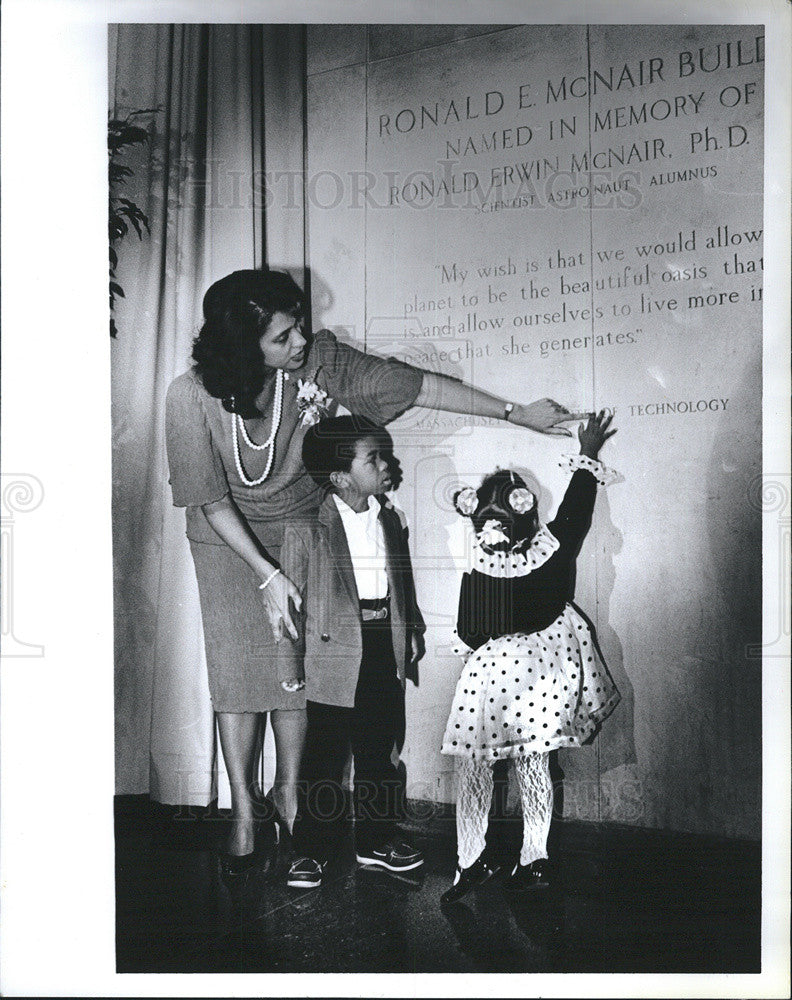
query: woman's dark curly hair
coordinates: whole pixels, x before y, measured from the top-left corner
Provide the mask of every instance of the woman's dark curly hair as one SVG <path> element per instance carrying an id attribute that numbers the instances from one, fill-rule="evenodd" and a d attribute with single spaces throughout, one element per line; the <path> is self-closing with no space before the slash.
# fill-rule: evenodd
<path id="1" fill-rule="evenodd" d="M 254 404 L 263 387 L 268 370 L 263 361 L 259 342 L 275 314 L 281 312 L 299 318 L 305 314 L 305 294 L 287 273 L 265 269 L 235 271 L 211 285 L 203 299 L 204 322 L 193 344 L 192 356 L 206 391 L 212 396 L 221 399 L 226 410 L 237 413 L 246 418 L 253 418 L 260 415 Z"/>

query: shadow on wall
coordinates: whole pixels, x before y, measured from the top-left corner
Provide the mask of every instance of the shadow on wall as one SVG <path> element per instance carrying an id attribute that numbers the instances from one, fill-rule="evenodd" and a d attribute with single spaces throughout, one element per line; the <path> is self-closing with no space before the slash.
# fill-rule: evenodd
<path id="1" fill-rule="evenodd" d="M 607 491 L 600 489 L 595 510 L 593 527 L 597 541 L 597 624 L 594 631 L 600 653 L 621 695 L 621 701 L 603 727 L 607 727 L 607 738 L 598 737 L 600 770 L 601 775 L 620 766 L 637 763 L 634 736 L 634 689 L 625 668 L 623 649 L 619 636 L 611 624 L 610 603 L 616 580 L 615 557 L 623 547 L 623 535 L 613 523 Z"/>
<path id="2" fill-rule="evenodd" d="M 727 615 L 725 619 L 756 642 L 761 642 L 762 544 L 762 511 L 777 512 L 780 532 L 791 514 L 789 471 L 769 469 L 766 476 L 762 476 L 762 449 L 755 444 L 761 441 L 761 415 L 757 413 L 755 426 L 742 426 L 742 437 L 735 433 L 734 417 L 722 411 L 706 472 L 706 521 L 710 551 L 715 571 L 714 584 Z M 757 337 L 754 348 L 746 362 L 741 383 L 730 390 L 729 409 L 744 413 L 754 411 L 755 401 L 762 393 L 761 339 Z M 782 580 L 771 595 L 783 601 L 789 598 Z M 750 465 L 745 461 L 748 448 L 755 458 Z M 783 535 L 779 534 L 778 541 L 783 544 Z M 734 475 L 742 470 L 743 476 Z"/>
<path id="3" fill-rule="evenodd" d="M 712 714 L 702 763 L 710 776 L 705 801 L 709 812 L 707 824 L 729 836 L 759 838 L 761 834 L 762 682 L 762 654 L 769 665 L 784 663 L 773 656 L 775 643 L 784 633 L 783 609 L 789 600 L 789 580 L 779 559 L 777 578 L 768 580 L 767 647 L 762 647 L 762 514 L 770 513 L 774 528 L 769 544 L 781 553 L 788 550 L 792 508 L 789 472 L 770 468 L 763 474 L 760 413 L 756 413 L 754 426 L 737 423 L 734 415 L 722 411 L 707 466 L 704 498 L 709 561 L 706 599 L 694 652 L 701 702 Z M 730 397 L 727 406 L 740 413 L 754 413 L 761 394 L 761 336 L 757 336 L 738 383 L 719 395 Z"/>
<path id="4" fill-rule="evenodd" d="M 637 762 L 635 740 L 634 688 L 625 668 L 623 647 L 619 635 L 612 626 L 610 604 L 616 581 L 615 558 L 623 547 L 624 539 L 620 530 L 613 523 L 607 491 L 602 489 L 598 493 L 592 524 L 586 544 L 592 545 L 595 538 L 596 580 L 591 592 L 597 606 L 576 608 L 589 623 L 599 652 L 621 696 L 620 702 L 592 739 L 581 749 L 559 749 L 555 773 L 551 771 L 556 789 L 556 815 L 585 820 L 640 823 L 644 812 L 640 783 L 633 766 Z M 564 809 L 564 780 L 568 771 L 571 784 L 571 801 L 569 810 Z"/>

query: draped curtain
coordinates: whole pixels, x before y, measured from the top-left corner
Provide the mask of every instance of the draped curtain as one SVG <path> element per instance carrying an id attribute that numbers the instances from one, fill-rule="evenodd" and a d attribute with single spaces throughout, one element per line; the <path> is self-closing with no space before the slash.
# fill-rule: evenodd
<path id="1" fill-rule="evenodd" d="M 149 217 L 150 231 L 139 241 L 133 231 L 119 246 L 118 279 L 125 292 L 116 309 L 118 336 L 112 346 L 112 429 L 116 674 L 116 793 L 147 794 L 164 803 L 205 805 L 218 794 L 217 742 L 206 677 L 197 588 L 184 529 L 184 511 L 172 508 L 164 443 L 164 397 L 170 381 L 189 366 L 192 340 L 200 324 L 202 296 L 209 284 L 233 270 L 268 264 L 287 268 L 304 285 L 304 223 L 302 197 L 304 134 L 304 38 L 301 26 L 127 24 L 110 26 L 109 114 L 118 119 L 140 109 L 151 110 L 136 121 L 149 126 L 150 142 L 130 149 L 123 161 L 134 171 L 121 194 L 138 204 Z M 294 173 L 297 197 L 271 198 L 269 179 L 273 171 Z M 227 803 L 227 784 L 220 777 L 220 805 Z"/>

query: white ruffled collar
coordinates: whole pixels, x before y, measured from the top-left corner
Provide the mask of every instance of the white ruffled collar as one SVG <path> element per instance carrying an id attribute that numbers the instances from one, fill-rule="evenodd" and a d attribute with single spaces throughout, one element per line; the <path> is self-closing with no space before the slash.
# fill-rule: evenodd
<path id="1" fill-rule="evenodd" d="M 548 561 L 561 545 L 546 525 L 541 525 L 525 550 L 521 552 L 488 552 L 483 549 L 477 538 L 474 538 L 470 568 L 486 575 L 498 578 L 511 578 L 525 576 Z"/>

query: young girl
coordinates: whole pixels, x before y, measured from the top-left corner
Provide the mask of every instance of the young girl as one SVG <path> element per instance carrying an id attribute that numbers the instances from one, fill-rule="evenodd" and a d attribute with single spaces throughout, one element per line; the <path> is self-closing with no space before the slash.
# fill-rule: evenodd
<path id="1" fill-rule="evenodd" d="M 443 902 L 454 902 L 495 873 L 482 857 L 493 788 L 493 762 L 503 759 L 513 759 L 522 803 L 524 831 L 520 857 L 512 872 L 512 887 L 522 889 L 546 885 L 546 846 L 552 812 L 553 790 L 548 767 L 549 751 L 562 746 L 581 746 L 612 711 L 621 697 L 596 650 L 588 625 L 572 605 L 576 556 L 590 524 L 598 484 L 607 485 L 615 476 L 598 462 L 599 449 L 616 430 L 608 430 L 611 418 L 602 412 L 579 427 L 580 455 L 565 459 L 574 474 L 554 520 L 544 527 L 538 521 L 536 498 L 517 474 L 502 470 L 486 477 L 477 491 L 467 487 L 454 497 L 458 512 L 471 518 L 476 535 L 472 571 L 464 575 L 461 587 L 457 630 L 466 662 L 457 686 L 441 752 L 459 757 L 457 813 L 458 865 L 453 885 L 442 897 Z"/>

